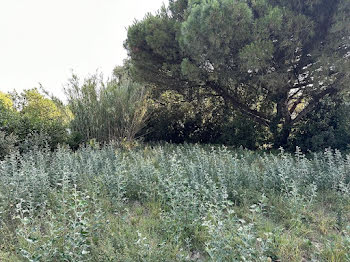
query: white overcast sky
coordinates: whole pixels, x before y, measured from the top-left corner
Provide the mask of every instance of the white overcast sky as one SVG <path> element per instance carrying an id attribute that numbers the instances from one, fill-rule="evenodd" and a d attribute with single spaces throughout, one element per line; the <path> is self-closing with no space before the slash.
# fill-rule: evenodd
<path id="1" fill-rule="evenodd" d="M 116 65 L 121 65 L 126 56 L 126 52 L 123 47 L 123 43 L 126 38 L 126 28 L 133 23 L 134 19 L 142 19 L 147 12 L 156 12 L 166 0 L 0 0 L 0 91 L 10 91 L 15 89 L 19 91 L 35 87 L 40 83 L 48 90 L 59 97 L 63 98 L 62 86 L 66 83 L 71 74 L 72 70 L 82 78 L 94 73 L 97 69 L 108 77 Z"/>

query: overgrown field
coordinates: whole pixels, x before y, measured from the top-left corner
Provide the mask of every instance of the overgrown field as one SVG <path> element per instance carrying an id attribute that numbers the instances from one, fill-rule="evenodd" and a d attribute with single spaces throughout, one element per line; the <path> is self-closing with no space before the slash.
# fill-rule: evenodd
<path id="1" fill-rule="evenodd" d="M 54 152 L 36 150 L 26 155 L 13 154 L 0 163 L 0 261 L 251 261 L 350 261 L 350 156 L 328 150 L 323 153 L 307 157 L 298 152 L 293 155 L 282 152 L 277 155 L 256 153 L 242 150 L 232 151 L 223 147 L 215 148 L 194 145 L 142 147 L 130 150 L 120 150 L 110 145 L 100 148 L 87 147 L 74 152 L 61 148 Z"/>

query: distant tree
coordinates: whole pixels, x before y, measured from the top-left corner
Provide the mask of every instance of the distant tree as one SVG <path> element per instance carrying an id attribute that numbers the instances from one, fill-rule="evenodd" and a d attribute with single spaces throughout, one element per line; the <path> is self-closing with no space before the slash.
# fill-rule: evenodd
<path id="1" fill-rule="evenodd" d="M 2 92 L 0 92 L 0 131 L 6 132 L 9 134 L 13 132 L 12 126 L 13 126 L 17 119 L 18 114 L 14 108 L 14 104 L 12 100 L 10 95 Z"/>
<path id="2" fill-rule="evenodd" d="M 46 97 L 40 93 L 38 89 L 30 89 L 24 91 L 16 100 L 16 107 L 20 109 L 21 114 L 25 116 L 34 120 L 41 121 L 48 121 L 52 120 L 53 121 L 60 120 L 64 121 L 65 115 L 61 110 L 51 99 Z"/>
<path id="3" fill-rule="evenodd" d="M 160 90 L 175 90 L 180 93 L 205 89 L 207 95 L 223 97 L 225 103 L 260 125 L 268 128 L 272 132 L 274 147 L 285 146 L 295 125 L 317 110 L 319 104 L 325 99 L 339 97 L 349 90 L 350 70 L 350 0 L 308 0 L 304 1 L 288 0 L 174 0 L 169 2 L 169 8 L 164 7 L 155 15 L 148 14 L 142 21 L 138 21 L 129 27 L 125 46 L 128 51 L 135 79 L 154 85 Z"/>
<path id="4" fill-rule="evenodd" d="M 11 110 L 15 109 L 13 107 L 14 105 L 10 95 L 2 92 L 0 90 L 0 101 L 4 107 L 5 110 L 5 108 Z"/>
<path id="5" fill-rule="evenodd" d="M 3 159 L 4 156 L 8 154 L 15 149 L 17 143 L 17 139 L 16 135 L 12 132 L 14 131 L 12 127 L 16 121 L 18 116 L 15 111 L 13 106 L 13 102 L 9 94 L 6 94 L 0 91 L 0 159 Z"/>
<path id="6" fill-rule="evenodd" d="M 7 141 L 15 142 L 22 152 L 30 149 L 35 145 L 45 146 L 46 142 L 53 150 L 59 143 L 65 143 L 67 138 L 67 127 L 68 121 L 67 116 L 51 99 L 46 97 L 36 89 L 28 89 L 19 94 L 15 92 L 10 94 L 0 93 L 0 129 L 3 133 L 2 136 L 4 143 Z"/>

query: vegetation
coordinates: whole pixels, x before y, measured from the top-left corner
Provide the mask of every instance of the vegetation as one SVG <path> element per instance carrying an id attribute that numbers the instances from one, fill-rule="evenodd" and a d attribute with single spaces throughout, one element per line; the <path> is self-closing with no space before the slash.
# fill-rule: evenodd
<path id="1" fill-rule="evenodd" d="M 81 142 L 95 139 L 100 142 L 107 142 L 112 140 L 119 141 L 130 141 L 134 139 L 136 135 L 143 127 L 147 118 L 147 106 L 146 102 L 147 94 L 144 87 L 132 81 L 123 70 L 121 67 L 120 70 L 115 70 L 113 79 L 104 83 L 101 76 L 94 75 L 89 78 L 84 80 L 84 84 L 80 85 L 78 77 L 74 75 L 65 90 L 68 97 L 68 101 L 69 107 L 73 114 L 74 118 L 71 123 L 71 130 L 81 135 Z"/>
<path id="2" fill-rule="evenodd" d="M 65 143 L 67 139 L 67 129 L 69 122 L 69 115 L 65 108 L 58 107 L 51 98 L 47 98 L 36 89 L 29 89 L 20 94 L 15 93 L 9 94 L 0 93 L 0 158 L 6 154 L 10 148 L 19 147 L 21 152 L 27 151 L 35 146 L 42 147 L 48 144 L 52 150 L 59 144 Z"/>
<path id="3" fill-rule="evenodd" d="M 330 147 L 342 150 L 348 150 L 350 138 L 349 122 L 350 120 L 349 115 L 350 109 L 349 104 L 339 102 L 331 102 L 328 100 L 320 104 L 317 111 L 314 114 L 300 122 L 296 127 L 297 130 L 296 135 L 293 139 L 293 144 L 301 147 L 303 151 L 307 151 L 307 150 L 315 152 L 321 150 L 319 149 Z"/>
<path id="4" fill-rule="evenodd" d="M 265 142 L 269 132 L 252 121 L 246 118 L 238 112 L 230 111 L 224 104 L 222 100 L 215 98 L 207 98 L 200 96 L 194 95 L 189 99 L 179 93 L 168 91 L 161 94 L 158 98 L 153 94 L 149 108 L 151 116 L 144 129 L 140 132 L 146 142 L 153 141 L 165 141 L 175 143 L 179 143 L 188 142 L 193 143 L 222 144 L 239 147 L 241 146 L 251 149 L 257 149 Z"/>
<path id="5" fill-rule="evenodd" d="M 331 1 L 327 0 L 310 1 L 270 0 L 249 1 L 223 0 L 179 0 L 169 2 L 169 8 L 164 8 L 156 15 L 149 14 L 141 21 L 136 21 L 129 29 L 125 45 L 129 53 L 135 78 L 139 81 L 152 84 L 161 90 L 174 90 L 181 93 L 196 92 L 209 96 L 220 96 L 231 110 L 237 110 L 250 119 L 269 129 L 273 138 L 272 142 L 276 148 L 287 145 L 293 129 L 299 122 L 317 111 L 319 103 L 326 98 L 342 97 L 348 89 L 350 59 L 349 50 L 349 21 L 350 3 L 346 0 Z"/>
<path id="6" fill-rule="evenodd" d="M 66 104 L 41 89 L 30 89 L 20 93 L 0 93 L 0 262 L 25 261 L 232 261 L 270 262 L 289 261 L 350 261 L 350 106 L 349 102 L 350 42 L 350 0 L 170 0 L 168 7 L 163 6 L 156 15 L 149 14 L 129 27 L 125 45 L 130 59 L 114 70 L 111 78 L 104 80 L 103 75 L 95 74 L 81 80 L 74 74 L 65 88 Z"/>
<path id="7" fill-rule="evenodd" d="M 350 156 L 328 150 L 308 158 L 298 151 L 293 156 L 282 151 L 278 155 L 260 154 L 245 150 L 232 151 L 224 147 L 213 148 L 196 145 L 141 147 L 130 150 L 116 150 L 114 144 L 101 147 L 84 147 L 74 153 L 66 148 L 60 148 L 55 152 L 35 150 L 21 157 L 15 152 L 0 163 L 0 261 L 343 261 L 350 261 L 350 219 L 349 215 L 350 201 Z"/>

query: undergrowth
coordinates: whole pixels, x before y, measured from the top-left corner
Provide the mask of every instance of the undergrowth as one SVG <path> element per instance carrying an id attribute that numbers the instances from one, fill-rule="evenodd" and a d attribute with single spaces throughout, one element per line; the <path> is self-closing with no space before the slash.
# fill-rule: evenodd
<path id="1" fill-rule="evenodd" d="M 112 145 L 85 147 L 75 152 L 63 147 L 54 152 L 47 150 L 35 150 L 24 155 L 13 153 L 0 162 L 0 261 L 314 261 L 350 261 L 350 155 L 343 155 L 338 151 L 327 150 L 323 153 L 307 157 L 298 150 L 293 156 L 282 151 L 278 154 L 259 154 L 245 150 L 232 151 L 224 147 L 213 147 L 194 145 L 145 146 L 129 150 L 117 149 Z"/>

